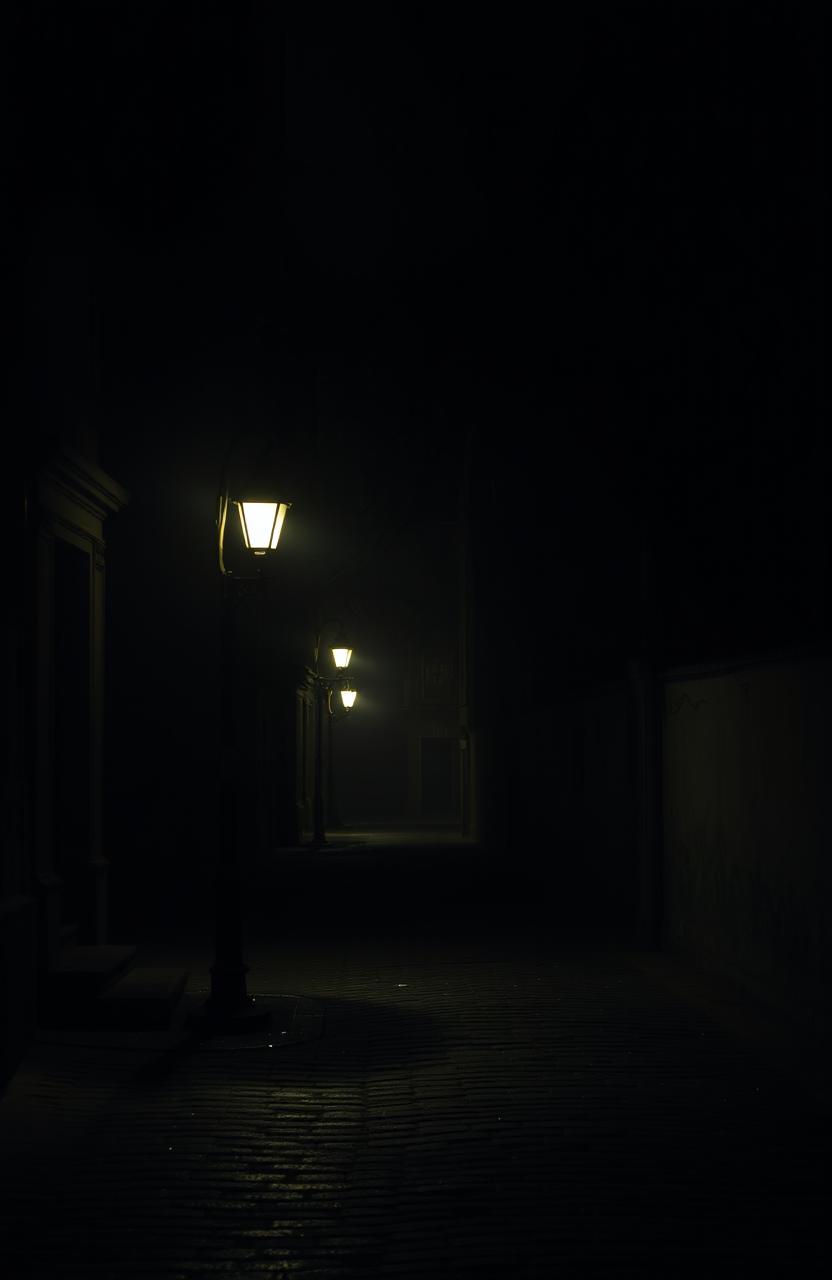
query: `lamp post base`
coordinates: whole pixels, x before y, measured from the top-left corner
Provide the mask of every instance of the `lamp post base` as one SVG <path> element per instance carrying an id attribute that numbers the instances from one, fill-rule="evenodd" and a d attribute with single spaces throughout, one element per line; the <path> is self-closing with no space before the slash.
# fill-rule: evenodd
<path id="1" fill-rule="evenodd" d="M 190 1021 L 194 1029 L 200 1035 L 245 1033 L 258 1030 L 268 1024 L 272 1011 L 268 1005 L 249 995 L 246 986 L 247 964 L 226 962 L 214 965 L 211 970 L 211 990 L 207 999 L 191 1014 Z"/>
<path id="2" fill-rule="evenodd" d="M 194 1046 L 206 1050 L 275 1049 L 320 1038 L 323 1033 L 324 1008 L 321 1002 L 304 996 L 272 993 L 258 993 L 245 1008 L 235 1011 L 218 1008 L 207 993 L 193 991 L 185 997 L 183 1028 L 187 1028 L 188 1039 Z"/>
<path id="3" fill-rule="evenodd" d="M 191 1013 L 188 1020 L 191 1027 L 200 1038 L 215 1035 L 225 1035 L 246 1034 L 267 1029 L 274 1020 L 276 1010 L 266 1001 L 257 1002 L 256 997 L 247 997 L 242 1001 L 233 1004 L 217 1000 L 210 996 Z"/>

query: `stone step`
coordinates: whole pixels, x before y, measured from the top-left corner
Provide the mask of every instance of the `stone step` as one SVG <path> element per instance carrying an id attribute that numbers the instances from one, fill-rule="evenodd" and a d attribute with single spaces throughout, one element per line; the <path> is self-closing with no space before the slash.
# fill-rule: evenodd
<path id="1" fill-rule="evenodd" d="M 137 947 L 130 945 L 89 945 L 63 948 L 53 968 L 43 977 L 41 985 L 39 1019 L 42 1026 L 56 1028 L 131 1030 L 159 1029 L 170 1026 L 187 981 L 188 972 L 180 969 L 135 966 Z"/>
<path id="2" fill-rule="evenodd" d="M 170 1026 L 189 976 L 187 971 L 173 968 L 135 966 L 101 993 L 90 1012 L 97 1016 L 97 1025 L 103 1028 L 128 1030 L 139 1029 L 158 1029 Z"/>
<path id="3" fill-rule="evenodd" d="M 126 972 L 135 959 L 137 948 L 132 945 L 77 945 L 62 948 L 55 963 L 41 978 L 39 997 L 39 1018 L 42 1023 L 55 1026 L 70 1025 L 77 1019 L 79 1011 L 84 1009 L 110 985 Z"/>
<path id="4" fill-rule="evenodd" d="M 76 945 L 62 948 L 56 962 L 47 975 L 49 986 L 82 990 L 86 992 L 100 991 L 128 968 L 135 958 L 138 949 L 133 945 Z"/>

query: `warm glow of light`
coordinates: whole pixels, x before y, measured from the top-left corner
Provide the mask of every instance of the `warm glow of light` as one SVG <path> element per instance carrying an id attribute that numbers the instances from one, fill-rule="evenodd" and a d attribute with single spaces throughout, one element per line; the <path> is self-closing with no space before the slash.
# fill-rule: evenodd
<path id="1" fill-rule="evenodd" d="M 352 649 L 343 647 L 333 647 L 332 652 L 335 665 L 337 669 L 344 669 L 348 667 L 352 654 Z"/>
<path id="2" fill-rule="evenodd" d="M 348 709 L 354 705 L 357 694 L 355 690 L 347 689 L 341 689 L 341 696 L 344 707 Z"/>
<path id="3" fill-rule="evenodd" d="M 276 548 L 288 507 L 287 503 L 267 502 L 246 502 L 237 503 L 245 545 L 257 555 L 264 555 L 267 550 Z"/>

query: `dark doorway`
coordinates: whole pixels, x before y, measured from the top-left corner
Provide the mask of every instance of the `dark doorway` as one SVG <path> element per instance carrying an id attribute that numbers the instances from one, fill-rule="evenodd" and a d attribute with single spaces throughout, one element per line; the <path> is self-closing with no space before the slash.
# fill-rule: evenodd
<path id="1" fill-rule="evenodd" d="M 54 707 L 53 820 L 54 865 L 63 882 L 62 901 L 62 924 L 65 940 L 72 940 L 83 925 L 81 908 L 85 870 L 89 863 L 91 830 L 90 825 L 90 561 L 88 553 L 59 538 L 55 541 L 54 564 Z"/>
<path id="2" fill-rule="evenodd" d="M 422 738 L 421 749 L 421 767 L 422 813 L 427 819 L 450 819 L 456 817 L 458 809 L 458 788 L 456 739 L 449 737 Z"/>

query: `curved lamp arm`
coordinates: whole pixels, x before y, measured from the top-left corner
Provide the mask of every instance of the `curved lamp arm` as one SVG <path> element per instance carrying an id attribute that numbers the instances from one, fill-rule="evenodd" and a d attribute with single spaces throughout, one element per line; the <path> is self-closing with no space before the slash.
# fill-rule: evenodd
<path id="1" fill-rule="evenodd" d="M 216 521 L 217 531 L 217 541 L 218 563 L 221 574 L 225 576 L 229 575 L 230 571 L 226 569 L 223 552 L 225 531 L 229 499 L 228 494 L 228 474 L 230 463 L 235 447 L 235 441 L 231 439 L 226 450 L 221 469 Z"/>
<path id="2" fill-rule="evenodd" d="M 216 523 L 218 532 L 218 563 L 221 574 L 228 576 L 230 571 L 225 568 L 223 551 L 224 547 L 224 537 L 227 518 L 228 502 L 228 496 L 227 491 L 220 493 L 218 501 L 218 511 Z"/>

